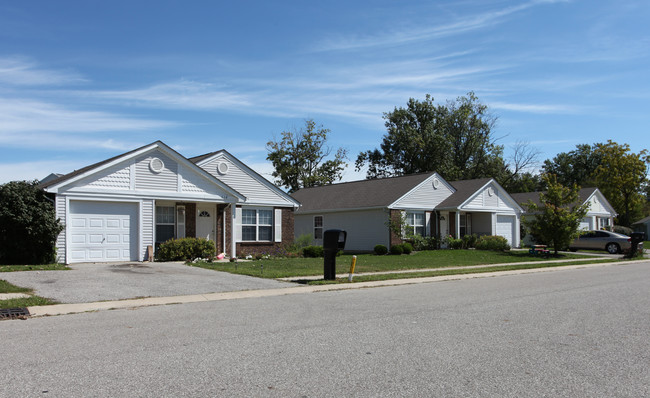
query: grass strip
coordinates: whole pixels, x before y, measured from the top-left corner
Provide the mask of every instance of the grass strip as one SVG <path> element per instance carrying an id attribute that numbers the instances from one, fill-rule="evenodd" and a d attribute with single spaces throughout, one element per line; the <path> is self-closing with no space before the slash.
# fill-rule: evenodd
<path id="1" fill-rule="evenodd" d="M 6 272 L 29 271 L 33 271 L 56 270 L 70 270 L 70 268 L 63 264 L 59 264 L 53 263 L 55 264 L 31 265 L 0 265 L 0 272 Z"/>
<path id="2" fill-rule="evenodd" d="M 506 263 L 528 261 L 534 263 L 562 259 L 583 259 L 589 257 L 576 254 L 565 254 L 547 257 L 530 255 L 527 251 L 519 251 L 497 252 L 477 250 L 434 250 L 414 253 L 410 255 L 389 255 L 379 256 L 371 254 L 357 254 L 356 271 L 360 273 L 451 267 Z M 270 258 L 255 261 L 231 263 L 216 263 L 198 262 L 189 265 L 225 272 L 267 278 L 297 277 L 318 275 L 323 273 L 323 258 L 293 258 L 282 259 Z M 352 258 L 351 254 L 337 257 L 336 273 L 344 273 L 348 272 Z"/>
<path id="3" fill-rule="evenodd" d="M 0 280 L 0 293 L 30 293 L 33 291 L 32 289 L 20 287 L 12 284 L 4 280 Z"/>
<path id="4" fill-rule="evenodd" d="M 515 265 L 509 265 L 489 267 L 431 271 L 415 272 L 396 274 L 362 275 L 355 276 L 352 283 L 358 282 L 377 281 L 429 277 L 455 275 L 474 274 L 490 272 L 543 268 L 560 267 L 571 265 L 579 265 L 605 263 L 622 260 L 598 260 L 587 263 L 580 261 L 560 263 L 535 263 Z M 319 285 L 345 283 L 350 283 L 347 277 L 343 278 L 338 278 L 333 281 L 318 280 L 312 281 L 305 282 L 310 285 Z"/>
<path id="5" fill-rule="evenodd" d="M 34 306 L 50 305 L 55 304 L 59 304 L 56 301 L 41 297 L 37 296 L 32 296 L 28 298 L 19 298 L 4 300 L 0 300 L 0 308 L 4 309 L 11 308 L 18 308 Z"/>

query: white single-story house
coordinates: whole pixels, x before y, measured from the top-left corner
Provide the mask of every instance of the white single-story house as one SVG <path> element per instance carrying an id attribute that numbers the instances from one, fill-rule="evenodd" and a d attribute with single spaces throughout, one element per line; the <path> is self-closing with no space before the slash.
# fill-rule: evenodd
<path id="1" fill-rule="evenodd" d="M 519 247 L 519 226 L 522 209 L 494 179 L 488 178 L 462 181 L 448 182 L 434 172 L 395 177 L 357 181 L 300 189 L 292 195 L 302 205 L 295 213 L 295 223 L 294 232 L 297 237 L 304 234 L 312 236 L 314 244 L 322 244 L 323 231 L 329 229 L 341 229 L 347 231 L 346 251 L 371 251 L 377 243 L 389 246 L 402 242 L 402 237 L 392 233 L 388 225 L 390 220 L 400 220 L 404 215 L 408 224 L 417 235 L 443 237 L 448 235 L 459 237 L 469 234 L 504 236 L 513 247 Z"/>
<path id="2" fill-rule="evenodd" d="M 65 226 L 56 243 L 58 260 L 65 263 L 123 261 L 141 261 L 149 259 L 149 249 L 171 238 L 200 237 L 213 240 L 218 252 L 224 252 L 230 257 L 242 254 L 270 251 L 284 243 L 293 242 L 293 214 L 299 203 L 291 197 L 224 150 L 214 152 L 188 159 L 158 140 L 153 143 L 61 176 L 48 176 L 48 180 L 41 183 L 41 187 L 53 197 L 57 216 Z"/>
<path id="3" fill-rule="evenodd" d="M 578 194 L 580 204 L 589 203 L 588 211 L 585 217 L 581 222 L 579 228 L 583 230 L 600 230 L 614 226 L 614 218 L 617 214 L 614 209 L 601 192 L 596 188 L 581 188 Z M 511 195 L 521 206 L 525 208 L 526 203 L 530 200 L 541 206 L 540 197 L 540 192 L 530 192 L 528 193 L 515 193 Z"/>

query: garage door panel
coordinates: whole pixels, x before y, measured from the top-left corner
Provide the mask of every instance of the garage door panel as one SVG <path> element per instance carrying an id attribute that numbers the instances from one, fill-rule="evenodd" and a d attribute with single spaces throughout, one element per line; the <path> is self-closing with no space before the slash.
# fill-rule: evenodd
<path id="1" fill-rule="evenodd" d="M 507 215 L 497 215 L 497 219 L 496 230 L 497 235 L 503 236 L 508 242 L 512 247 L 513 243 L 514 230 L 515 222 L 515 217 Z"/>
<path id="2" fill-rule="evenodd" d="M 79 262 L 90 261 L 94 262 L 109 261 L 126 261 L 137 260 L 137 249 L 135 245 L 137 241 L 137 203 L 70 201 L 71 222 L 70 227 L 70 262 Z"/>

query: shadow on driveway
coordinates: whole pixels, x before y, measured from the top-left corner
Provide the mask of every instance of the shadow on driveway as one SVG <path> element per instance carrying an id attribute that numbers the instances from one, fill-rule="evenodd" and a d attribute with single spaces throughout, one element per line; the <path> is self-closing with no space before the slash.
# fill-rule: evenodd
<path id="1" fill-rule="evenodd" d="M 292 283 L 232 274 L 189 266 L 175 262 L 164 263 L 131 262 L 127 263 L 99 263 L 70 265 L 71 271 L 30 271 L 1 273 L 0 278 L 18 286 L 34 289 L 36 295 L 49 298 L 64 303 L 80 303 L 146 297 L 162 297 L 195 294 L 276 288 L 299 286 Z"/>

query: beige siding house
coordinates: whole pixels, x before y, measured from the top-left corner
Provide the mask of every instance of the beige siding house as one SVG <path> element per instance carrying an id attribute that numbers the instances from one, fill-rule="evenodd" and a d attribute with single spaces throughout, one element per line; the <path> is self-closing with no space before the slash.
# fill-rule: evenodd
<path id="1" fill-rule="evenodd" d="M 488 179 L 448 182 L 435 172 L 389 178 L 366 180 L 302 189 L 291 195 L 302 204 L 295 214 L 295 236 L 309 234 L 315 244 L 322 244 L 322 231 L 329 229 L 342 229 L 348 231 L 346 250 L 355 251 L 371 251 L 377 243 L 389 246 L 402 242 L 401 237 L 390 232 L 389 220 L 399 220 L 403 215 L 416 234 L 424 236 L 441 236 L 450 235 L 457 237 L 474 233 L 487 235 L 501 233 L 515 247 L 519 245 L 519 218 L 521 208 L 495 180 Z"/>

